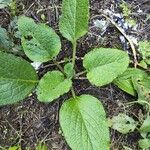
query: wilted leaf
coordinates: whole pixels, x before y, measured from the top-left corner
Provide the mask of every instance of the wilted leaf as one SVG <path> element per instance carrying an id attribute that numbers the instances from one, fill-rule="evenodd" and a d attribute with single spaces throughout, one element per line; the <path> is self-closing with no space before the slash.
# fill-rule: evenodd
<path id="1" fill-rule="evenodd" d="M 137 124 L 136 123 L 133 118 L 130 117 L 125 114 L 120 113 L 118 116 L 114 116 L 111 120 L 111 127 L 115 130 L 116 130 L 121 133 L 124 134 L 126 134 L 130 132 L 133 132 L 136 127 Z"/>
<path id="2" fill-rule="evenodd" d="M 60 124 L 64 134 L 65 138 L 72 150 L 109 150 L 110 148 L 109 142 L 110 142 L 108 125 L 107 124 L 106 119 L 106 115 L 103 107 L 99 100 L 89 95 L 82 95 L 79 97 L 71 98 L 71 99 L 64 102 L 60 110 Z"/>
<path id="3" fill-rule="evenodd" d="M 133 78 L 138 77 L 143 78 L 143 76 L 146 77 L 148 76 L 147 73 L 146 73 L 143 71 L 139 69 L 132 68 L 128 68 L 125 72 L 116 78 L 116 79 L 112 82 L 119 87 L 119 88 L 128 93 L 134 96 L 136 95 L 136 89 L 135 89 L 132 81 L 132 77 L 135 77 Z"/>

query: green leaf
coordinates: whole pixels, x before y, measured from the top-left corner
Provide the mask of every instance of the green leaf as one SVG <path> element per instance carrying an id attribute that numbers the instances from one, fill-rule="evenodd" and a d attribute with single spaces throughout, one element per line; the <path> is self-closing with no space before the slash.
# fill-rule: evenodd
<path id="1" fill-rule="evenodd" d="M 34 88 L 38 82 L 37 75 L 33 67 L 26 61 L 11 54 L 0 52 L 0 93 L 0 105 L 2 105 L 11 104 L 19 101 L 22 100 L 31 93 Z"/>
<path id="2" fill-rule="evenodd" d="M 11 42 L 9 37 L 8 36 L 7 30 L 4 28 L 0 27 L 0 50 L 9 50 L 12 46 L 12 42 Z"/>
<path id="3" fill-rule="evenodd" d="M 147 63 L 143 60 L 141 60 L 139 64 L 140 66 L 141 67 L 145 69 L 148 69 L 148 67 Z"/>
<path id="4" fill-rule="evenodd" d="M 72 98 L 63 103 L 63 104 L 60 110 L 60 124 L 64 134 L 65 138 L 72 150 L 109 150 L 110 148 L 109 141 L 110 143 L 109 133 L 109 129 L 106 120 L 106 115 L 103 107 L 99 100 L 92 96 L 88 95 L 82 95 L 79 97 Z"/>
<path id="5" fill-rule="evenodd" d="M 36 30 L 37 26 L 37 25 L 32 18 L 27 17 L 25 16 L 21 16 L 18 20 L 17 24 L 18 26 L 19 31 L 21 32 L 22 36 L 26 37 L 34 35 L 33 34 L 34 30 Z"/>
<path id="6" fill-rule="evenodd" d="M 46 144 L 41 142 L 40 141 L 36 147 L 36 150 L 48 150 L 48 148 Z"/>
<path id="7" fill-rule="evenodd" d="M 14 147 L 9 147 L 9 149 L 7 150 L 21 150 L 21 147 L 19 146 L 12 146 Z"/>
<path id="8" fill-rule="evenodd" d="M 136 76 L 132 77 L 132 80 L 134 87 L 136 90 L 138 94 L 138 99 L 139 103 L 141 101 L 145 101 L 150 102 L 150 79 L 149 75 L 145 76 Z"/>
<path id="9" fill-rule="evenodd" d="M 133 118 L 130 117 L 125 114 L 121 113 L 117 116 L 114 116 L 111 120 L 111 125 L 112 125 L 111 127 L 115 130 L 116 130 L 121 133 L 124 134 L 128 134 L 126 133 L 133 132 L 135 129 L 137 124 L 136 123 Z"/>
<path id="10" fill-rule="evenodd" d="M 60 18 L 59 25 L 59 29 L 63 36 L 73 43 L 75 41 L 87 33 L 88 29 L 89 11 L 89 0 L 63 0 L 62 7 L 62 16 Z"/>
<path id="11" fill-rule="evenodd" d="M 148 116 L 144 121 L 142 125 L 139 130 L 141 131 L 139 132 L 150 132 L 150 116 Z"/>
<path id="12" fill-rule="evenodd" d="M 129 64 L 129 58 L 126 52 L 124 52 L 120 50 L 108 48 L 97 48 L 99 49 L 95 49 L 84 56 L 83 64 L 87 71 L 87 77 L 91 83 L 97 86 L 102 86 L 112 82 L 116 77 L 124 72 L 127 68 Z"/>
<path id="13" fill-rule="evenodd" d="M 139 43 L 139 47 L 141 51 L 142 56 L 146 63 L 150 65 L 150 42 L 148 41 L 140 41 Z"/>
<path id="14" fill-rule="evenodd" d="M 75 71 L 72 63 L 67 63 L 64 67 L 64 71 L 68 78 L 71 78 L 75 75 Z"/>
<path id="15" fill-rule="evenodd" d="M 61 44 L 59 36 L 57 35 L 53 29 L 49 27 L 44 24 L 35 24 L 33 20 L 30 18 L 22 16 L 18 21 L 18 26 L 20 31 L 22 35 L 22 45 L 25 53 L 32 61 L 41 62 L 45 62 L 50 60 L 57 56 L 61 48 Z"/>
<path id="16" fill-rule="evenodd" d="M 51 102 L 56 99 L 60 97 L 62 95 L 66 93 L 71 89 L 72 83 L 71 79 L 65 79 L 63 74 L 59 71 L 54 71 L 46 73 L 42 79 L 40 81 L 37 89 L 37 93 L 39 101 L 44 102 Z"/>
<path id="17" fill-rule="evenodd" d="M 150 148 L 150 139 L 142 139 L 138 141 L 139 145 L 139 147 L 145 150 L 146 149 Z"/>
<path id="18" fill-rule="evenodd" d="M 2 9 L 8 6 L 9 6 L 9 4 L 13 1 L 11 0 L 0 0 L 0 9 Z"/>
<path id="19" fill-rule="evenodd" d="M 121 89 L 129 94 L 134 95 L 132 96 L 136 96 L 136 91 L 133 85 L 132 78 L 133 77 L 139 77 L 137 76 L 142 77 L 144 76 L 147 77 L 147 74 L 143 71 L 139 69 L 132 68 L 128 68 L 125 72 L 116 78 L 116 79 L 112 82 L 119 87 Z"/>

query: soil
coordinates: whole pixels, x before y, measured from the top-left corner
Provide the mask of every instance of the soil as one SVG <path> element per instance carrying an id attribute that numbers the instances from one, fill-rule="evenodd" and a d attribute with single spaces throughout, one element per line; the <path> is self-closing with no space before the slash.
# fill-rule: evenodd
<path id="1" fill-rule="evenodd" d="M 35 93 L 34 93 L 23 101 L 13 105 L 5 106 L 0 107 L 0 146 L 8 148 L 9 147 L 20 143 L 23 150 L 24 150 L 28 147 L 32 150 L 34 150 L 37 142 L 43 140 L 45 141 L 49 148 L 49 150 L 70 150 L 61 132 L 59 121 L 59 111 L 60 107 L 64 101 L 71 97 L 71 93 L 66 94 L 55 101 L 49 104 L 45 104 L 38 102 L 37 98 Z M 82 62 L 82 57 L 89 51 L 93 48 L 102 46 L 105 47 L 113 47 L 122 48 L 122 46 L 119 39 L 119 35 L 121 35 L 114 26 L 110 25 L 107 29 L 107 31 L 102 38 L 99 38 L 100 31 L 96 28 L 93 28 L 94 19 L 98 19 L 102 17 L 96 17 L 100 12 L 101 10 L 110 9 L 108 10 L 114 9 L 117 13 L 121 13 L 121 9 L 117 6 L 119 1 L 107 0 L 90 0 L 90 9 L 91 19 L 89 24 L 90 28 L 88 34 L 78 41 L 76 68 L 77 72 L 83 71 Z M 136 120 L 140 115 L 141 117 L 143 111 L 141 105 L 134 105 L 130 107 L 127 107 L 126 103 L 134 100 L 135 98 L 128 95 L 122 91 L 112 84 L 100 88 L 92 86 L 86 79 L 74 79 L 74 85 L 75 91 L 77 95 L 86 94 L 90 94 L 98 98 L 103 104 L 108 117 L 110 118 L 118 113 L 123 112 L 131 116 Z M 45 22 L 54 29 L 60 35 L 58 28 L 58 23 L 60 14 L 61 0 L 17 0 L 17 6 L 16 15 L 18 16 L 23 14 L 31 17 L 38 22 Z M 133 33 L 129 29 L 128 33 L 137 36 L 139 40 L 145 39 L 150 39 L 150 32 L 149 20 L 146 20 L 146 14 L 150 14 L 150 0 L 142 0 L 126 0 L 132 6 L 133 16 L 138 22 L 138 30 Z M 123 135 L 114 130 L 110 129 L 111 137 L 111 150 L 123 150 L 123 146 L 129 146 L 134 150 L 138 150 L 138 141 L 140 137 L 139 133 L 135 131 L 135 132 L 125 135 Z M 62 50 L 57 58 L 57 61 L 60 62 L 66 58 L 72 58 L 71 44 L 62 37 L 61 37 L 62 43 Z M 4 9 L 0 10 L 0 23 L 2 27 L 8 29 L 10 21 L 14 18 L 9 7 Z M 40 78 L 47 72 L 54 69 L 57 69 L 55 65 L 54 67 L 50 61 L 41 65 L 38 71 L 39 77 Z M 44 21 L 40 18 L 43 13 L 46 19 Z M 143 11 L 140 15 L 138 12 L 139 9 Z M 61 63 L 62 67 L 65 63 Z"/>

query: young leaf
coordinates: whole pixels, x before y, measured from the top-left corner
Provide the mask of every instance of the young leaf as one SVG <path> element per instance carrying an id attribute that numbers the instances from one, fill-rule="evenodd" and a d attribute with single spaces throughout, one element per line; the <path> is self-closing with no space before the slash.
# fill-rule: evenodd
<path id="1" fill-rule="evenodd" d="M 54 58 L 59 52 L 61 48 L 60 38 L 59 37 L 52 28 L 49 27 L 43 24 L 35 24 L 33 20 L 30 18 L 22 16 L 18 21 L 18 26 L 20 31 L 22 35 L 22 45 L 25 53 L 32 61 L 41 62 L 45 62 L 50 60 Z"/>
<path id="2" fill-rule="evenodd" d="M 142 139 L 138 141 L 139 145 L 139 147 L 145 150 L 146 149 L 150 148 L 150 139 Z"/>
<path id="3" fill-rule="evenodd" d="M 87 33 L 88 29 L 89 11 L 89 0 L 63 0 L 62 7 L 62 16 L 60 18 L 59 25 L 59 29 L 63 36 L 73 43 L 75 41 Z"/>
<path id="4" fill-rule="evenodd" d="M 92 96 L 88 95 L 82 95 L 79 97 L 71 98 L 71 99 L 65 102 L 62 106 L 60 110 L 60 124 L 65 138 L 72 150 L 109 150 L 110 148 L 109 144 L 110 140 L 109 135 L 109 129 L 106 120 L 106 115 L 103 107 L 99 100 Z"/>
<path id="5" fill-rule="evenodd" d="M 91 83 L 97 86 L 102 86 L 107 84 L 113 81 L 116 77 L 124 72 L 127 68 L 129 64 L 129 58 L 126 52 L 120 51 L 116 49 L 104 48 L 97 48 L 99 49 L 95 49 L 84 56 L 83 64 L 87 71 L 87 77 Z"/>
<path id="6" fill-rule="evenodd" d="M 139 132 L 150 132 L 150 116 L 148 116 L 144 121 L 142 125 L 139 130 L 141 131 Z"/>
<path id="7" fill-rule="evenodd" d="M 143 71 L 139 69 L 132 68 L 128 68 L 125 72 L 116 78 L 113 82 L 113 83 L 119 87 L 121 89 L 129 94 L 134 95 L 132 96 L 136 96 L 136 91 L 133 85 L 132 78 L 133 77 L 139 76 L 141 77 L 145 76 L 146 77 L 148 76 L 147 73 L 146 73 Z"/>
<path id="8" fill-rule="evenodd" d="M 67 63 L 64 67 L 64 71 L 66 74 L 68 78 L 72 78 L 75 74 L 75 71 L 72 63 Z"/>
<path id="9" fill-rule="evenodd" d="M 111 120 L 111 125 L 112 125 L 111 127 L 115 130 L 116 130 L 121 133 L 124 134 L 128 134 L 126 133 L 133 132 L 135 129 L 137 124 L 135 123 L 137 122 L 133 121 L 135 120 L 125 114 L 120 113 L 118 116 L 114 116 Z"/>
<path id="10" fill-rule="evenodd" d="M 19 101 L 22 100 L 31 93 L 33 89 L 37 83 L 38 82 L 37 75 L 33 67 L 26 61 L 11 54 L 0 52 L 0 93 L 0 105 L 2 105 L 11 104 Z"/>
<path id="11" fill-rule="evenodd" d="M 40 81 L 37 89 L 37 93 L 39 101 L 44 102 L 51 102 L 56 99 L 60 97 L 62 95 L 66 93 L 71 89 L 72 83 L 71 79 L 65 79 L 63 74 L 59 71 L 54 71 L 46 73 L 42 79 Z"/>

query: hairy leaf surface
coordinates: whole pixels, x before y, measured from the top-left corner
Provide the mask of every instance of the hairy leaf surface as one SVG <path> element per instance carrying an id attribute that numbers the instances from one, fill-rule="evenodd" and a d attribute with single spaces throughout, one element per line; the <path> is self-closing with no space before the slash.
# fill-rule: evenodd
<path id="1" fill-rule="evenodd" d="M 72 150 L 109 150 L 109 141 L 110 143 L 108 124 L 107 126 L 106 119 L 106 115 L 103 107 L 99 100 L 92 96 L 88 95 L 81 95 L 80 97 L 72 98 L 66 101 L 62 106 L 60 110 L 60 124 L 64 134 L 65 138 Z"/>
<path id="2" fill-rule="evenodd" d="M 45 62 L 50 60 L 54 58 L 59 52 L 61 48 L 61 44 L 59 36 L 57 35 L 53 29 L 43 24 L 36 24 L 31 18 L 25 17 L 21 17 L 18 22 L 18 26 L 20 31 L 22 35 L 22 45 L 25 53 L 32 61 L 41 62 Z"/>
<path id="3" fill-rule="evenodd" d="M 68 39 L 69 41 L 73 42 L 80 38 L 81 37 L 85 34 L 87 33 L 88 29 L 89 11 L 89 0 L 63 0 L 62 9 L 62 16 L 60 17 L 59 26 L 60 31 L 64 37 Z"/>
<path id="4" fill-rule="evenodd" d="M 58 98 L 62 95 L 68 92 L 70 89 L 72 85 L 72 81 L 69 79 L 65 79 L 63 74 L 59 71 L 54 71 L 46 73 L 42 79 L 40 81 L 37 89 L 37 93 L 39 101 L 44 102 L 50 102 Z"/>
<path id="5" fill-rule="evenodd" d="M 33 67 L 26 61 L 11 54 L 0 52 L 0 105 L 12 104 L 13 103 L 22 100 L 31 93 L 38 81 L 36 73 Z"/>
<path id="6" fill-rule="evenodd" d="M 99 49 L 95 49 L 84 56 L 83 64 L 87 71 L 87 77 L 91 83 L 97 86 L 102 86 L 107 84 L 113 81 L 116 77 L 124 72 L 127 68 L 129 64 L 129 58 L 127 54 L 127 53 L 120 50 L 108 48 L 97 48 Z"/>

